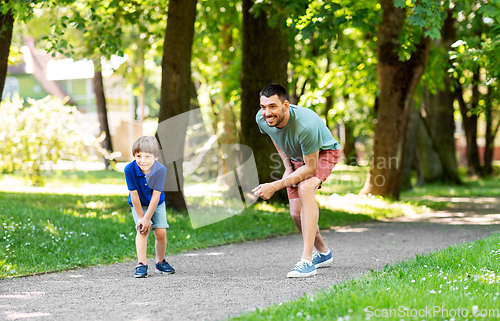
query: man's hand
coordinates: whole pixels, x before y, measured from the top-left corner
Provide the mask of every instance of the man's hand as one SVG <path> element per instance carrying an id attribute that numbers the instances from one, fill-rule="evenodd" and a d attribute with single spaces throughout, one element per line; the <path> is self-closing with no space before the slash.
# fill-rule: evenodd
<path id="1" fill-rule="evenodd" d="M 274 183 L 266 183 L 265 184 L 261 184 L 252 190 L 255 196 L 261 197 L 262 199 L 267 200 L 271 198 L 277 190 Z"/>

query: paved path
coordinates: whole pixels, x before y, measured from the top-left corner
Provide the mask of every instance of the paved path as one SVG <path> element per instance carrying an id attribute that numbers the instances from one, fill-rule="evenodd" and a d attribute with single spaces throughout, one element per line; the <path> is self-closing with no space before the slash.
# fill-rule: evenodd
<path id="1" fill-rule="evenodd" d="M 462 210 L 443 211 L 422 217 L 402 218 L 385 222 L 358 225 L 326 231 L 322 234 L 334 252 L 335 260 L 333 267 L 319 270 L 318 276 L 306 279 L 287 279 L 286 274 L 300 257 L 302 240 L 299 234 L 256 242 L 222 246 L 191 252 L 170 257 L 169 261 L 178 271 L 173 275 L 152 275 L 146 279 L 132 278 L 135 262 L 18 279 L 0 280 L 0 320 L 110 320 L 114 319 L 135 320 L 223 320 L 229 317 L 299 297 L 305 293 L 311 293 L 358 276 L 372 269 L 383 268 L 386 263 L 392 263 L 411 258 L 418 254 L 445 248 L 449 245 L 471 241 L 488 236 L 500 230 L 499 199 L 490 199 Z"/>

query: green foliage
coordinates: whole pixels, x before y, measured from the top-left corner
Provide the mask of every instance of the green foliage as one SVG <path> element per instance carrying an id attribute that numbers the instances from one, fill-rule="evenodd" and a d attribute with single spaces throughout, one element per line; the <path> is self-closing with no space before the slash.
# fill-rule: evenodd
<path id="1" fill-rule="evenodd" d="M 77 123 L 77 117 L 79 113 L 75 107 L 67 106 L 61 101 L 50 97 L 40 100 L 28 100 L 29 105 L 25 108 L 21 99 L 15 97 L 11 100 L 6 100 L 0 104 L 0 170 L 5 173 L 20 169 L 35 186 L 43 184 L 41 173 L 42 166 L 48 162 L 56 162 L 60 160 L 75 160 L 83 157 L 83 147 L 90 144 L 95 140 L 93 136 L 86 134 L 83 127 Z"/>
<path id="2" fill-rule="evenodd" d="M 494 118 L 498 121 L 500 97 L 499 93 L 500 61 L 500 30 L 498 26 L 500 11 L 500 3 L 492 2 L 486 5 L 480 1 L 470 1 L 468 6 L 458 13 L 458 40 L 453 45 L 449 55 L 452 65 L 448 72 L 462 88 L 480 88 L 477 105 L 468 112 L 488 115 L 489 121 Z M 470 94 L 466 92 L 464 100 L 471 101 Z M 493 130 L 489 135 L 495 136 L 497 132 Z"/>

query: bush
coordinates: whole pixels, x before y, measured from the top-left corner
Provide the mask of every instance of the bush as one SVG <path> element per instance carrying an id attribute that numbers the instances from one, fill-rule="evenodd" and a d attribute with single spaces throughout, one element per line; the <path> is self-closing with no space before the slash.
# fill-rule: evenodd
<path id="1" fill-rule="evenodd" d="M 0 105 L 0 172 L 11 172 L 15 170 L 21 170 L 30 181 L 36 186 L 44 185 L 41 174 L 42 165 L 50 161 L 55 163 L 59 160 L 73 160 L 81 159 L 84 155 L 83 149 L 85 145 L 90 145 L 95 141 L 95 137 L 85 132 L 83 127 L 76 122 L 79 112 L 75 107 L 64 105 L 64 101 L 49 96 L 40 100 L 28 99 L 28 105 L 24 107 L 24 101 L 18 97 L 3 101 Z"/>

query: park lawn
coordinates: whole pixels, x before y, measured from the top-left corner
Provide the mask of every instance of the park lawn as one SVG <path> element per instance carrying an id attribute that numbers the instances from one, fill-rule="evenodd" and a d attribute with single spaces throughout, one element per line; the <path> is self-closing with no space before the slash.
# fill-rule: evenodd
<path id="1" fill-rule="evenodd" d="M 500 318 L 499 296 L 500 290 L 500 234 L 496 233 L 489 237 L 469 243 L 450 247 L 444 250 L 416 257 L 415 259 L 387 266 L 382 271 L 372 271 L 358 278 L 339 284 L 310 296 L 304 296 L 298 300 L 282 303 L 235 318 L 230 320 L 337 320 L 341 321 L 370 320 L 482 320 L 491 320 Z"/>
<path id="2" fill-rule="evenodd" d="M 126 199 L 126 189 L 123 195 L 108 195 L 107 191 L 114 191 L 124 183 L 123 173 L 111 171 L 65 171 L 46 178 L 46 188 L 31 188 L 26 192 L 5 192 L 5 182 L 19 182 L 19 177 L 5 176 L 0 180 L 4 190 L 0 195 L 0 278 L 121 262 L 135 259 L 134 225 Z M 298 232 L 289 217 L 287 206 L 259 202 L 242 213 L 218 223 L 196 229 L 192 228 L 188 215 L 168 212 L 168 219 L 171 226 L 168 233 L 168 254 L 234 242 L 243 242 Z M 403 198 L 409 196 L 410 201 L 394 202 L 371 196 L 357 196 L 351 193 L 357 191 L 345 189 L 345 181 L 353 182 L 352 176 L 366 174 L 366 168 L 347 167 L 349 172 L 335 182 L 326 181 L 318 196 L 320 207 L 320 228 L 326 229 L 402 215 L 408 211 L 418 212 L 427 210 L 424 205 L 441 203 L 422 199 L 425 194 L 431 192 L 438 196 L 451 192 L 442 186 L 412 191 L 403 194 Z M 490 191 L 491 196 L 498 188 L 498 178 L 472 182 L 468 192 L 465 187 L 454 188 L 457 195 Z M 85 190 L 84 195 L 54 193 L 53 189 L 73 191 Z M 154 241 L 151 235 L 147 253 L 154 254 Z M 340 189 L 338 194 L 330 195 L 335 189 Z M 347 207 L 354 204 L 354 208 Z"/>
<path id="3" fill-rule="evenodd" d="M 490 177 L 482 178 L 474 178 L 466 177 L 466 168 L 460 168 L 461 176 L 463 184 L 458 186 L 439 183 L 427 184 L 423 186 L 415 186 L 416 178 L 412 178 L 414 187 L 410 190 L 401 192 L 399 203 L 408 205 L 417 208 L 416 212 L 425 207 L 434 210 L 438 210 L 453 207 L 453 198 L 468 197 L 500 197 L 500 176 L 498 167 L 495 168 L 496 173 Z M 332 172 L 331 176 L 323 184 L 318 193 L 326 199 L 326 197 L 330 198 L 332 194 L 341 195 L 351 202 L 363 203 L 370 208 L 369 199 L 373 200 L 377 203 L 381 203 L 382 198 L 370 196 L 357 196 L 364 185 L 369 168 L 368 166 L 361 167 L 341 165 L 337 165 Z M 394 206 L 397 202 L 384 200 L 389 204 Z M 373 205 L 372 212 L 376 211 L 377 205 Z M 327 204 L 325 200 L 321 204 Z"/>
<path id="4" fill-rule="evenodd" d="M 14 175 L 3 176 L 1 181 L 4 191 L 0 193 L 0 278 L 120 262 L 135 259 L 135 236 L 134 225 L 129 206 L 126 200 L 127 191 L 120 195 L 99 194 L 103 191 L 113 190 L 125 184 L 123 174 L 112 171 L 65 171 L 46 177 L 46 186 L 38 188 L 30 187 L 24 192 L 9 193 L 5 188 L 10 183 L 23 192 L 22 178 Z M 259 202 L 240 214 L 215 224 L 193 229 L 187 214 L 167 212 L 169 224 L 167 254 L 173 254 L 192 249 L 198 249 L 235 242 L 243 242 L 276 236 L 297 233 L 290 217 L 287 206 Z M 320 209 L 319 226 L 324 229 L 371 221 L 385 217 L 404 214 L 404 207 L 393 206 L 393 211 L 372 211 L 371 207 L 364 207 L 354 213 L 341 210 L 332 210 L 327 205 Z M 148 253 L 152 256 L 154 252 L 154 236 L 149 236 Z M 68 190 L 67 194 L 54 193 L 54 191 Z M 82 191 L 83 195 L 76 195 L 68 192 Z"/>
<path id="5" fill-rule="evenodd" d="M 84 195 L 37 193 L 14 193 L 0 192 L 0 278 L 82 267 L 116 263 L 135 259 L 135 237 L 134 224 L 125 195 Z M 297 232 L 289 216 L 286 206 L 279 206 L 262 203 L 254 206 L 240 214 L 215 224 L 193 230 L 188 215 L 168 212 L 168 220 L 171 227 L 168 232 L 168 255 L 192 249 L 198 249 L 235 242 L 243 242 Z M 322 208 L 320 224 L 322 228 L 326 228 L 373 220 L 369 215 L 356 215 Z M 154 252 L 154 236 L 149 236 L 148 253 L 152 256 Z"/>

